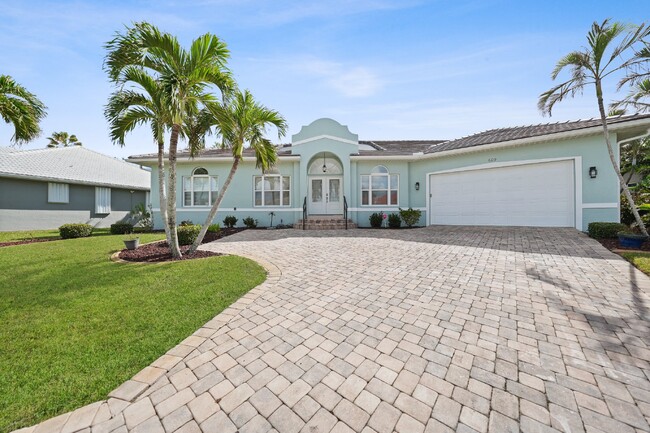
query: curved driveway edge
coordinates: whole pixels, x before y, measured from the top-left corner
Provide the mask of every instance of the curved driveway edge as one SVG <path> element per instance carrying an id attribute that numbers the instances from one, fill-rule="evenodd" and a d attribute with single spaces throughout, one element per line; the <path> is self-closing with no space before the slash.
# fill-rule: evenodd
<path id="1" fill-rule="evenodd" d="M 25 432 L 257 432 L 486 432 L 650 432 L 650 279 L 585 235 L 571 229 L 430 227 L 411 230 L 364 230 L 308 232 L 293 230 L 246 231 L 202 247 L 211 250 L 247 256 L 276 271 L 265 281 L 111 394 L 109 399 L 29 428 Z"/>

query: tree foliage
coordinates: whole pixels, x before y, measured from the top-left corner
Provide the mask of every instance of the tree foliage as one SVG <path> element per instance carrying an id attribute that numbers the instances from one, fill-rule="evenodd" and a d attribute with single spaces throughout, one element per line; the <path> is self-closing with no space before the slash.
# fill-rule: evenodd
<path id="1" fill-rule="evenodd" d="M 19 84 L 11 77 L 7 75 L 0 75 L 0 117 L 8 124 L 12 124 L 14 128 L 14 133 L 11 139 L 12 143 L 20 145 L 26 143 L 36 138 L 40 135 L 41 131 L 39 124 L 47 113 L 47 108 L 35 95 Z"/>

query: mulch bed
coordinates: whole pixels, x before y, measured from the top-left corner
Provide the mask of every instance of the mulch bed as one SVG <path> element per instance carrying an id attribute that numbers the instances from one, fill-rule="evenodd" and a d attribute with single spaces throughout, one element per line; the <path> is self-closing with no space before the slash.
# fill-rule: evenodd
<path id="1" fill-rule="evenodd" d="M 603 246 L 611 251 L 614 250 L 625 250 L 636 251 L 641 250 L 646 251 L 650 251 L 650 241 L 643 243 L 641 247 L 632 249 L 619 246 L 619 239 L 597 239 Z"/>
<path id="2" fill-rule="evenodd" d="M 61 240 L 61 238 L 57 237 L 55 238 L 43 238 L 25 239 L 17 241 L 5 242 L 0 242 L 0 247 L 12 246 L 19 245 L 35 243 L 52 241 Z"/>
<path id="3" fill-rule="evenodd" d="M 209 251 L 198 250 L 192 254 L 186 254 L 191 246 L 181 246 L 182 259 L 174 259 L 171 254 L 170 250 L 166 241 L 152 243 L 143 245 L 134 250 L 129 250 L 125 249 L 120 252 L 118 256 L 121 259 L 126 261 L 154 263 L 181 260 L 197 259 L 222 255 L 222 254 Z M 208 233 L 207 232 L 201 244 L 214 241 L 239 232 L 246 229 L 241 228 L 226 228 L 217 233 Z"/>

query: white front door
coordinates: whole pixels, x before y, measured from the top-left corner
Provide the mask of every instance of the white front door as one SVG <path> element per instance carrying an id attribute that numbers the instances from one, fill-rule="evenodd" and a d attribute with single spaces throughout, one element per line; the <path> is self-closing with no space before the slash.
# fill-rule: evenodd
<path id="1" fill-rule="evenodd" d="M 310 177 L 309 208 L 310 215 L 320 215 L 343 214 L 343 209 L 342 182 L 342 177 Z"/>

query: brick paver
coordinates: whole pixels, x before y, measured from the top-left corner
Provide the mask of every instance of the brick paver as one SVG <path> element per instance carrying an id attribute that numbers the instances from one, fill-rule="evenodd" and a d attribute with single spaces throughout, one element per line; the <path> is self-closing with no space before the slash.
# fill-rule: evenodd
<path id="1" fill-rule="evenodd" d="M 363 230 L 308 232 L 296 230 L 245 231 L 201 248 L 252 257 L 270 270 L 269 278 L 110 395 L 110 399 L 45 422 L 24 432 L 52 433 L 149 431 L 172 432 L 301 432 L 435 432 L 456 431 L 503 432 L 650 431 L 650 279 L 588 237 L 571 229 L 433 227 L 409 230 Z"/>

